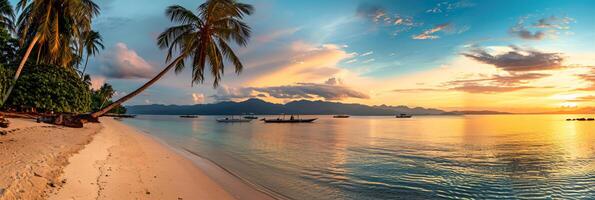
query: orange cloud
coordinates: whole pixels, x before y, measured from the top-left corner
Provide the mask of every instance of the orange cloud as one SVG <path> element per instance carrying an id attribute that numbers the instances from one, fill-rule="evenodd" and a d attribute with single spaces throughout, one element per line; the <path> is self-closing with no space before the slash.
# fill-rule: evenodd
<path id="1" fill-rule="evenodd" d="M 336 65 L 343 60 L 351 58 L 355 56 L 355 53 L 349 53 L 342 49 L 342 47 L 334 44 L 328 44 L 317 46 L 301 42 L 296 42 L 291 45 L 291 48 L 296 54 L 290 58 L 286 58 L 288 62 L 283 65 L 277 67 L 271 72 L 265 73 L 256 77 L 249 81 L 247 85 L 254 86 L 283 85 L 289 83 L 293 83 L 302 82 L 306 80 L 310 82 L 320 82 L 339 73 L 343 70 Z"/>

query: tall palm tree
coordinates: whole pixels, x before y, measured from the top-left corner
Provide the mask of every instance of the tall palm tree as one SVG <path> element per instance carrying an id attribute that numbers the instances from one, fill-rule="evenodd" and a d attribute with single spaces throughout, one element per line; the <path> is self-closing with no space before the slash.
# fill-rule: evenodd
<path id="1" fill-rule="evenodd" d="M 105 48 L 103 44 L 101 43 L 103 42 L 102 37 L 98 32 L 94 31 L 90 31 L 85 34 L 83 38 L 81 38 L 83 42 L 82 42 L 86 55 L 84 67 L 81 73 L 81 77 L 84 77 L 86 68 L 88 63 L 88 60 L 91 55 L 95 55 L 100 51 L 98 50 L 103 49 Z M 82 47 L 81 50 L 83 49 Z"/>
<path id="2" fill-rule="evenodd" d="M 86 31 L 90 30 L 92 18 L 99 14 L 99 7 L 91 0 L 20 0 L 17 4 L 17 9 L 21 11 L 20 15 L 17 22 L 21 46 L 27 45 L 24 55 L 17 69 L 11 85 L 4 95 L 2 101 L 5 102 L 19 77 L 21 72 L 33 49 L 37 46 L 37 61 L 41 60 L 47 64 L 55 64 L 66 67 L 72 64 L 76 58 L 72 45 L 81 31 Z"/>
<path id="3" fill-rule="evenodd" d="M 197 14 L 181 6 L 177 5 L 170 6 L 166 10 L 166 14 L 171 21 L 178 24 L 167 29 L 158 37 L 158 44 L 161 49 L 168 49 L 166 58 L 166 62 L 171 62 L 159 74 L 139 88 L 99 111 L 91 114 L 91 118 L 96 118 L 106 113 L 110 110 L 142 92 L 157 81 L 171 69 L 175 68 L 176 73 L 182 72 L 185 67 L 185 60 L 191 61 L 192 69 L 192 84 L 204 82 L 204 71 L 207 63 L 210 67 L 211 74 L 214 78 L 213 87 L 217 86 L 224 72 L 224 63 L 226 59 L 234 65 L 236 73 L 240 73 L 243 67 L 242 63 L 228 43 L 230 41 L 242 46 L 246 46 L 251 30 L 249 26 L 241 20 L 244 16 L 252 14 L 253 10 L 252 5 L 237 2 L 236 0 L 208 0 L 199 6 Z M 179 54 L 174 57 L 174 53 Z"/>
<path id="4" fill-rule="evenodd" d="M 14 12 L 12 7 L 9 1 L 7 0 L 0 0 L 0 29 L 4 29 L 13 32 L 14 30 Z"/>

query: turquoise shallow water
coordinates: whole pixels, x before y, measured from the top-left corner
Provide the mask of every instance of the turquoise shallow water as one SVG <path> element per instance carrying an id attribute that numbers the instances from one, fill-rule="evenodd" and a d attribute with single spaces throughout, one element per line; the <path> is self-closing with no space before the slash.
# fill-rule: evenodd
<path id="1" fill-rule="evenodd" d="M 426 116 L 409 119 L 397 119 L 390 117 L 353 117 L 346 119 L 334 119 L 329 116 L 322 116 L 313 124 L 266 124 L 259 122 L 227 124 L 215 122 L 215 116 L 204 116 L 194 119 L 185 119 L 174 116 L 140 116 L 134 119 L 124 119 L 125 123 L 143 130 L 177 148 L 187 149 L 211 160 L 251 182 L 292 199 L 502 199 L 595 199 L 595 122 L 564 121 L 574 115 L 496 115 L 492 116 Z"/>

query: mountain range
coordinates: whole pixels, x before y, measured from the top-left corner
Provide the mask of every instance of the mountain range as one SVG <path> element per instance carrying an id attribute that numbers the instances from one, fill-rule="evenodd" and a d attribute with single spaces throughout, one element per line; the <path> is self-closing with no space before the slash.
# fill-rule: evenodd
<path id="1" fill-rule="evenodd" d="M 453 112 L 449 112 L 437 109 L 417 107 L 412 108 L 405 106 L 389 106 L 385 105 L 377 106 L 371 106 L 360 104 L 352 104 L 322 101 L 314 101 L 302 100 L 289 102 L 285 104 L 279 104 L 267 102 L 260 99 L 254 98 L 239 102 L 227 101 L 209 104 L 183 105 L 165 105 L 159 104 L 126 106 L 129 114 L 143 114 L 166 115 L 239 115 L 249 113 L 253 113 L 257 115 L 275 115 L 284 113 L 291 114 L 324 115 L 336 114 L 359 115 L 394 115 L 399 114 L 424 115 L 456 115 L 465 113 Z"/>

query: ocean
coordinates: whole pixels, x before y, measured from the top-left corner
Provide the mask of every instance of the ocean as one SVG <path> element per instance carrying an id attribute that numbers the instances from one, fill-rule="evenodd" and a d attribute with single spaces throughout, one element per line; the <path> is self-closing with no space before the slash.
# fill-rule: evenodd
<path id="1" fill-rule="evenodd" d="M 221 116 L 201 116 L 197 118 L 180 118 L 176 116 L 156 116 L 142 115 L 132 119 L 123 119 L 124 123 L 139 129 L 178 149 L 191 152 L 208 159 L 243 179 L 280 197 L 291 199 L 527 199 L 595 199 L 595 121 L 566 121 L 565 118 L 594 117 L 594 115 L 485 115 L 463 116 L 416 116 L 410 119 L 399 119 L 388 116 L 355 116 L 345 119 L 336 119 L 329 116 L 306 116 L 320 118 L 313 123 L 301 124 L 267 124 L 256 120 L 249 123 L 218 123 L 214 120 Z"/>

